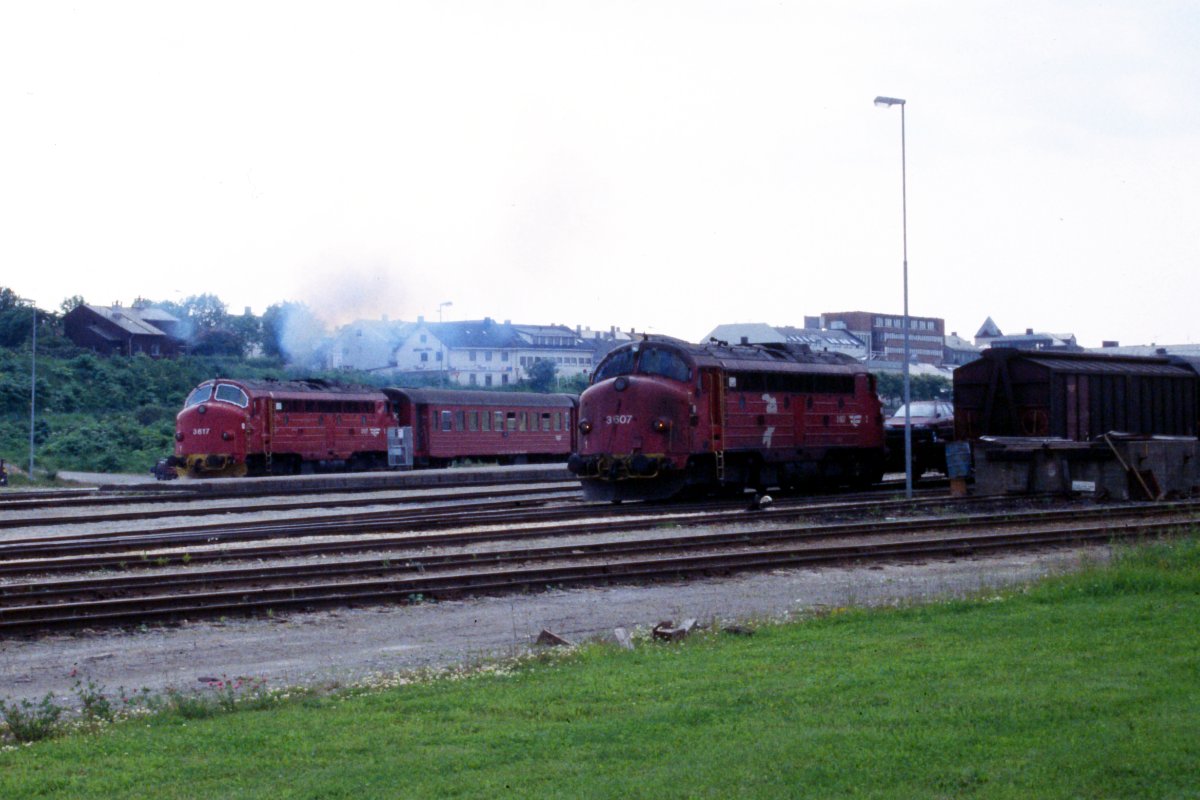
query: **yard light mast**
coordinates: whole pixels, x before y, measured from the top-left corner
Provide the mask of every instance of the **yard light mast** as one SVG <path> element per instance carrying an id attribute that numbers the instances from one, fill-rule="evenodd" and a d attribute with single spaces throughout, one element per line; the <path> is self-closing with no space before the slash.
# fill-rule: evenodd
<path id="1" fill-rule="evenodd" d="M 444 332 L 440 330 L 438 337 L 441 350 L 443 377 L 443 381 L 445 385 L 449 385 L 449 368 L 447 359 L 448 357 L 443 338 Z M 454 305 L 452 301 L 444 301 L 438 304 L 439 325 L 443 320 L 443 308 Z"/>
<path id="2" fill-rule="evenodd" d="M 904 434 L 905 466 L 905 498 L 911 500 L 913 495 L 911 415 L 910 364 L 910 324 L 908 298 L 907 220 L 906 205 L 906 178 L 905 99 L 891 97 L 879 96 L 874 99 L 874 105 L 889 108 L 894 105 L 899 105 L 901 114 L 902 217 L 903 257 L 903 370 Z"/>

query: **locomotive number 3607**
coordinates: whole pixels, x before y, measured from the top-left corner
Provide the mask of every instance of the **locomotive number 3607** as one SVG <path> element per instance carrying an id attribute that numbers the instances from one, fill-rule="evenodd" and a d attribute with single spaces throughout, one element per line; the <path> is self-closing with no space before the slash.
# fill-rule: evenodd
<path id="1" fill-rule="evenodd" d="M 609 415 L 605 417 L 605 423 L 611 425 L 615 424 L 619 425 L 630 424 L 633 420 L 633 415 Z"/>

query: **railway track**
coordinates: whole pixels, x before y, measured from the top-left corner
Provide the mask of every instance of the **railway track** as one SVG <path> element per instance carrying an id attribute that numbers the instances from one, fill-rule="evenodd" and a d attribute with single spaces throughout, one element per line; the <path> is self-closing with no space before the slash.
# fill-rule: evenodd
<path id="1" fill-rule="evenodd" d="M 703 516 L 705 524 L 719 524 L 745 519 L 744 501 L 681 505 L 677 504 L 615 506 L 598 504 L 540 507 L 549 502 L 573 499 L 573 494 L 550 496 L 418 509 L 303 518 L 265 523 L 260 521 L 172 527 L 162 531 L 129 531 L 11 539 L 0 543 L 0 575 L 75 572 L 87 569 L 134 569 L 142 567 L 302 555 L 327 555 L 422 543 L 463 543 L 513 537 L 512 525 L 560 525 L 529 530 L 528 536 L 564 535 L 578 532 L 578 519 L 589 518 L 588 533 L 629 528 L 629 518 L 647 518 L 643 524 L 676 524 Z M 771 509 L 771 518 L 780 521 L 818 513 L 855 512 L 862 508 L 862 501 L 842 500 L 815 503 L 810 500 L 785 500 Z M 906 512 L 956 503 L 944 497 L 929 496 L 912 500 L 870 500 L 875 511 L 902 510 Z M 314 537 L 338 537 L 338 541 L 301 543 L 293 541 L 264 547 L 220 549 L 228 545 L 271 540 L 294 540 Z M 471 526 L 503 526 L 502 531 L 463 533 L 433 539 L 430 532 Z M 379 538 L 378 534 L 401 529 L 408 532 L 406 536 Z"/>
<path id="2" fill-rule="evenodd" d="M 1156 535 L 1195 525 L 1200 515 L 1194 502 L 1160 506 L 1104 508 L 1081 514 L 1078 510 L 846 523 L 649 536 L 618 540 L 573 541 L 548 546 L 432 553 L 417 550 L 432 544 L 429 537 L 409 537 L 408 552 L 385 553 L 372 558 L 318 564 L 282 565 L 0 586 L 0 632 L 24 633 L 63 628 L 124 625 L 228 615 L 262 614 L 381 602 L 412 602 L 482 593 L 537 590 L 552 587 L 668 579 L 836 562 L 973 554 L 1008 548 L 1054 545 Z M 437 545 L 462 544 L 444 538 Z M 524 531 L 507 536 L 519 540 Z"/>

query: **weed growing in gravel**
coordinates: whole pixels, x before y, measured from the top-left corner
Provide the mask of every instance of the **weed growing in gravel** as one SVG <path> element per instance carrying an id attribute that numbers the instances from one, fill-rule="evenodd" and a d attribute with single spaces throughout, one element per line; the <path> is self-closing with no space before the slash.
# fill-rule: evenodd
<path id="1" fill-rule="evenodd" d="M 26 699 L 19 701 L 0 701 L 0 717 L 3 718 L 8 736 L 19 743 L 25 744 L 49 738 L 60 731 L 60 720 L 65 710 L 57 704 L 52 693 L 47 693 L 41 701 L 35 702 Z"/>

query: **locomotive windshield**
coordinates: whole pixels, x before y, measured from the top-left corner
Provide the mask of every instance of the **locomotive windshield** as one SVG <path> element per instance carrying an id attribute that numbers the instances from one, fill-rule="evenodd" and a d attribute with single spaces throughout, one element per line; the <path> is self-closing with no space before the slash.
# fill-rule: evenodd
<path id="1" fill-rule="evenodd" d="M 689 381 L 691 372 L 688 363 L 680 354 L 673 350 L 659 347 L 648 347 L 644 349 L 631 348 L 614 353 L 599 366 L 594 377 L 595 383 L 621 375 L 638 374 L 662 377 L 681 382 Z"/>
<path id="2" fill-rule="evenodd" d="M 185 407 L 190 407 L 207 401 L 211 398 L 213 389 L 212 384 L 206 384 L 198 387 L 190 394 L 185 403 Z"/>
<path id="3" fill-rule="evenodd" d="M 236 386 L 226 384 L 222 384 L 217 387 L 215 395 L 216 400 L 231 403 L 243 408 L 247 407 L 249 403 L 248 397 L 244 391 Z"/>
<path id="4" fill-rule="evenodd" d="M 639 374 L 655 375 L 682 382 L 686 382 L 690 376 L 690 370 L 686 361 L 676 351 L 659 348 L 647 348 L 642 354 L 638 369 Z"/>
<path id="5" fill-rule="evenodd" d="M 594 374 L 594 383 L 622 375 L 632 374 L 634 369 L 637 351 L 633 348 L 615 352 L 601 363 Z"/>

